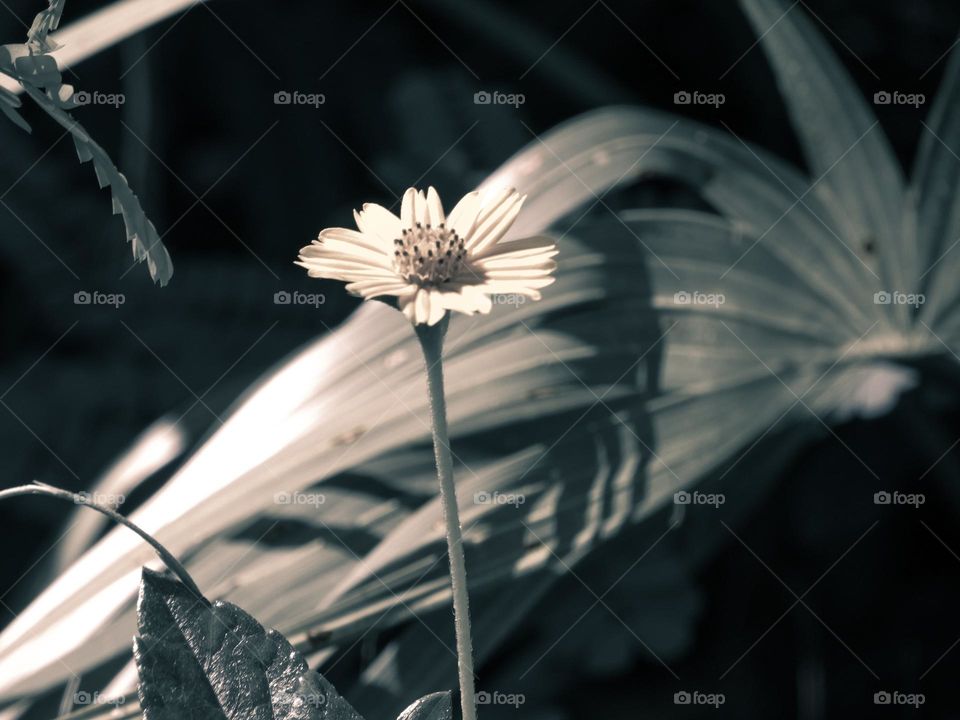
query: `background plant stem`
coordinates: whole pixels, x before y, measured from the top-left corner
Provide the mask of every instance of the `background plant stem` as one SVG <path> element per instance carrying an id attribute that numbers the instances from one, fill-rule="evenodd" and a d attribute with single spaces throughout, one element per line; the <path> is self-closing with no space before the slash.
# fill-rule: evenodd
<path id="1" fill-rule="evenodd" d="M 122 515 L 110 508 L 93 501 L 83 495 L 71 492 L 39 482 L 33 484 L 11 488 L 0 491 L 0 501 L 13 497 L 29 495 L 40 495 L 55 498 L 75 504 L 91 508 L 103 514 L 134 532 L 152 547 L 163 562 L 201 601 L 208 602 L 189 573 L 177 559 L 161 544 L 145 531 Z"/>
<path id="2" fill-rule="evenodd" d="M 435 455 L 447 541 L 452 590 L 462 714 L 463 720 L 475 720 L 476 716 L 473 653 L 466 571 L 461 529 L 453 473 L 453 462 L 448 433 L 442 363 L 442 348 L 448 322 L 448 316 L 435 326 L 415 325 L 426 365 Z"/>

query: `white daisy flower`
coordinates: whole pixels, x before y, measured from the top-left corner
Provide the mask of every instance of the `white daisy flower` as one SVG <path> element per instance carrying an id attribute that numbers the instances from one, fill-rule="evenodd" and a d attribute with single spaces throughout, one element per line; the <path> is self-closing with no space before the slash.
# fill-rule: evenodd
<path id="1" fill-rule="evenodd" d="M 359 231 L 342 228 L 326 228 L 312 244 L 301 249 L 298 264 L 307 269 L 310 276 L 345 281 L 349 292 L 365 299 L 395 295 L 398 306 L 414 324 L 436 325 L 451 309 L 465 314 L 488 313 L 492 306 L 491 295 L 520 294 L 535 300 L 541 299 L 538 290 L 554 282 L 556 246 L 551 239 L 541 236 L 508 241 L 502 241 L 525 201 L 513 188 L 502 190 L 484 203 L 477 191 L 466 194 L 446 216 L 435 188 L 430 187 L 425 194 L 411 187 L 403 195 L 400 218 L 377 204 L 365 204 L 361 212 L 353 212 Z"/>

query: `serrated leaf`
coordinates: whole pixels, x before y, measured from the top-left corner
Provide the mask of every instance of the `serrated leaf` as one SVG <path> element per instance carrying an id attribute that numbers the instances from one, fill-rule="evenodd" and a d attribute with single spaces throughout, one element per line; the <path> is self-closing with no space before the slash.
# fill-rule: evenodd
<path id="1" fill-rule="evenodd" d="M 31 127 L 23 118 L 18 111 L 22 104 L 19 98 L 4 88 L 0 87 L 0 112 L 2 112 L 16 125 L 28 133 L 31 133 Z"/>
<path id="2" fill-rule="evenodd" d="M 113 213 L 122 215 L 134 259 L 138 262 L 146 261 L 152 279 L 164 287 L 173 275 L 172 261 L 153 224 L 147 217 L 138 198 L 131 189 L 125 176 L 118 170 L 105 150 L 93 140 L 81 125 L 55 101 L 35 88 L 25 85 L 25 91 L 41 108 L 73 136 L 80 162 L 92 161 L 100 188 L 109 187 L 112 195 Z"/>
<path id="3" fill-rule="evenodd" d="M 63 84 L 57 60 L 49 54 L 56 46 L 48 40 L 47 33 L 58 26 L 63 7 L 63 0 L 51 0 L 48 8 L 37 15 L 29 31 L 27 43 L 0 45 L 0 72 L 19 82 L 22 88 L 43 110 L 72 135 L 81 163 L 92 161 L 100 188 L 110 187 L 113 213 L 122 215 L 126 233 L 134 258 L 137 262 L 146 261 L 152 278 L 162 286 L 168 283 L 172 275 L 172 261 L 153 224 L 146 216 L 138 198 L 133 192 L 124 176 L 116 167 L 105 150 L 90 137 L 83 128 L 64 108 L 75 107 L 73 87 Z M 20 101 L 6 88 L 0 88 L 0 111 L 21 128 L 29 132 L 29 126 L 16 111 Z"/>
<path id="4" fill-rule="evenodd" d="M 254 618 L 236 606 L 222 601 L 211 602 L 196 596 L 181 583 L 144 568 L 142 577 L 138 607 L 139 636 L 135 642 L 134 652 L 140 678 L 139 697 L 145 720 L 182 720 L 189 717 L 198 720 L 363 720 L 323 677 L 310 670 L 305 660 L 279 632 L 264 629 Z"/>

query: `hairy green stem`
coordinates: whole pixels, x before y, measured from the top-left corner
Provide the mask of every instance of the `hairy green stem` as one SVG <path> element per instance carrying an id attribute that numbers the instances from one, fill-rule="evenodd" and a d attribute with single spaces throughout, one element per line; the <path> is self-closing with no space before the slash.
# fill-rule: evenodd
<path id="1" fill-rule="evenodd" d="M 461 528 L 453 474 L 453 461 L 448 434 L 442 363 L 442 349 L 448 321 L 447 316 L 435 326 L 415 325 L 425 360 L 432 425 L 434 448 L 446 534 L 451 579 L 462 713 L 463 720 L 476 720 L 476 705 L 472 643 L 466 570 Z"/>

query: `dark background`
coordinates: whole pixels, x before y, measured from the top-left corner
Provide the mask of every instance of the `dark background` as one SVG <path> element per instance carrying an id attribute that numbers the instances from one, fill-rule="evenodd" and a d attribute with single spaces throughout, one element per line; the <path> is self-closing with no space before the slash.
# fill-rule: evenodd
<path id="1" fill-rule="evenodd" d="M 68 80 L 83 90 L 126 94 L 123 108 L 90 107 L 75 113 L 125 171 L 173 256 L 176 272 L 169 288 L 154 287 L 143 266 L 131 270 L 120 219 L 109 215 L 109 194 L 97 190 L 91 166 L 79 166 L 70 140 L 38 110 L 24 108 L 34 134 L 0 123 L 0 401 L 0 481 L 5 487 L 37 479 L 74 489 L 86 488 L 147 424 L 168 413 L 183 414 L 196 442 L 253 379 L 288 353 L 342 320 L 356 304 L 334 283 L 312 281 L 291 262 L 321 227 L 352 224 L 350 209 L 367 200 L 391 207 L 408 184 L 435 185 L 446 198 L 468 190 L 506 158 L 549 127 L 580 112 L 611 103 L 642 103 L 721 127 L 803 165 L 763 52 L 748 25 L 734 2 L 667 0 L 639 2 L 461 2 L 454 0 L 406 0 L 400 3 L 218 2 L 202 5 L 78 66 Z M 882 476 L 883 487 L 927 492 L 929 502 L 913 514 L 862 503 L 863 494 L 878 489 L 876 480 L 832 437 L 808 448 L 760 511 L 736 532 L 768 563 L 770 571 L 732 538 L 697 580 L 700 609 L 692 637 L 673 665 L 678 683 L 597 608 L 594 642 L 567 647 L 569 661 L 545 666 L 538 706 L 520 709 L 528 718 L 659 717 L 960 717 L 954 684 L 960 651 L 947 652 L 960 635 L 957 511 L 956 386 L 939 372 L 923 368 L 925 382 L 888 419 L 844 424 L 837 434 Z M 926 94 L 926 108 L 878 107 L 878 117 L 907 168 L 921 128 L 960 24 L 960 6 L 948 0 L 807 0 L 823 32 L 867 97 L 883 89 Z M 1 507 L 0 589 L 11 611 L 22 609 L 44 578 L 21 575 L 47 552 L 64 527 L 62 507 L 19 500 Z M 0 39 L 19 43 L 40 3 L 10 0 L 0 7 Z M 727 695 L 721 710 L 675 707 L 672 692 L 694 688 Z M 928 701 L 921 710 L 874 707 L 874 691 L 925 692 Z M 325 292 L 327 303 L 319 310 L 274 305 L 275 291 Z M 677 90 L 725 93 L 721 109 L 673 105 Z M 778 578 L 801 596 L 874 521 L 878 524 L 807 597 L 779 621 L 795 599 Z M 120 309 L 74 305 L 77 290 L 125 294 Z M 320 108 L 274 105 L 273 94 L 282 90 L 325 94 Z M 475 105 L 478 90 L 524 93 L 520 108 Z M 104 4 L 69 0 L 64 24 Z M 591 604 L 588 592 L 569 579 L 563 602 Z M 610 569 L 629 565 L 629 556 L 612 549 L 599 562 Z M 773 624 L 769 632 L 722 682 L 717 677 Z M 629 592 L 610 603 L 617 615 L 632 611 Z M 546 641 L 533 626 L 516 645 Z"/>

